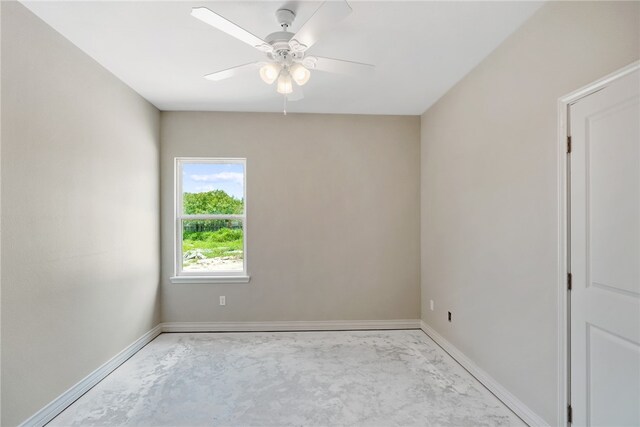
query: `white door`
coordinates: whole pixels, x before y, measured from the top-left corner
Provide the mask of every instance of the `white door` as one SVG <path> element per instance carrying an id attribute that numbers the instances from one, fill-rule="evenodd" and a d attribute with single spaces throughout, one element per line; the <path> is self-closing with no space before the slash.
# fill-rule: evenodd
<path id="1" fill-rule="evenodd" d="M 605 88 L 578 101 L 569 110 L 571 143 L 570 166 L 570 269 L 572 276 L 572 289 L 570 293 L 571 331 L 571 400 L 574 426 L 640 426 L 640 73 L 636 71 L 616 80 Z"/>

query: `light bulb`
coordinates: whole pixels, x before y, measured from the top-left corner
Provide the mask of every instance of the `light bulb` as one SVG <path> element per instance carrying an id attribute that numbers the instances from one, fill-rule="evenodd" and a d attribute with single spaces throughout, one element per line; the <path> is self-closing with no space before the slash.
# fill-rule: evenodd
<path id="1" fill-rule="evenodd" d="M 307 83 L 310 77 L 311 72 L 300 63 L 295 63 L 290 69 L 291 76 L 297 84 L 301 86 Z"/>
<path id="2" fill-rule="evenodd" d="M 262 79 L 266 84 L 271 84 L 277 79 L 280 72 L 280 66 L 274 63 L 268 63 L 261 67 L 259 72 Z"/>
<path id="3" fill-rule="evenodd" d="M 283 70 L 278 78 L 277 88 L 277 92 L 281 94 L 288 94 L 292 93 L 293 89 L 291 75 L 285 70 Z"/>

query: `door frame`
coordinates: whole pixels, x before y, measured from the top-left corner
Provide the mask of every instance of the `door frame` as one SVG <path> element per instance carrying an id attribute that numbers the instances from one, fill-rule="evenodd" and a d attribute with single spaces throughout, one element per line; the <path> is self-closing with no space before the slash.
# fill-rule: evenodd
<path id="1" fill-rule="evenodd" d="M 569 214 L 569 189 L 570 157 L 567 151 L 567 142 L 569 134 L 569 109 L 571 105 L 583 98 L 605 88 L 613 82 L 635 71 L 640 69 L 640 61 L 636 61 L 579 89 L 559 98 L 557 104 L 558 119 L 557 142 L 558 210 L 558 246 L 557 323 L 558 373 L 557 394 L 559 401 L 557 420 L 557 426 L 568 426 L 568 407 L 570 400 L 570 361 L 569 357 L 570 343 L 569 327 L 570 323 L 569 292 L 567 285 L 570 257 Z"/>

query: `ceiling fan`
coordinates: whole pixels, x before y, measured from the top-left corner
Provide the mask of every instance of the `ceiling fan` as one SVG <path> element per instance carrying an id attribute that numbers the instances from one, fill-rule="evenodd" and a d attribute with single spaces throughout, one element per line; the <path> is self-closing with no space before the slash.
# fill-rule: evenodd
<path id="1" fill-rule="evenodd" d="M 194 7 L 190 15 L 250 45 L 266 55 L 266 60 L 246 64 L 215 72 L 204 76 L 206 79 L 217 81 L 233 77 L 245 69 L 258 68 L 260 76 L 265 83 L 270 84 L 277 82 L 276 88 L 278 93 L 282 94 L 291 101 L 303 98 L 300 87 L 309 81 L 311 74 L 310 70 L 314 70 L 345 74 L 359 75 L 373 71 L 374 65 L 309 55 L 306 51 L 315 44 L 322 33 L 327 31 L 351 13 L 352 9 L 345 0 L 325 1 L 320 6 L 295 34 L 288 31 L 296 16 L 292 10 L 282 8 L 276 11 L 276 18 L 282 29 L 266 36 L 264 40 L 258 37 L 205 7 Z"/>

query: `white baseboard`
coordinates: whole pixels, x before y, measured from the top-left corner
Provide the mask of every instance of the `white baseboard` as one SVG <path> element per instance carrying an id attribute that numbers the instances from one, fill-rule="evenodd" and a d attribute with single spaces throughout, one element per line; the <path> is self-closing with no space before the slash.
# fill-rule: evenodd
<path id="1" fill-rule="evenodd" d="M 285 321 L 263 322 L 168 322 L 162 324 L 162 332 L 254 332 L 277 331 L 310 331 L 333 330 L 353 330 L 408 329 L 420 329 L 420 319 L 405 319 L 403 320 L 371 320 L 349 321 Z"/>
<path id="2" fill-rule="evenodd" d="M 549 426 L 544 420 L 493 378 L 473 362 L 463 353 L 423 321 L 421 321 L 421 329 L 481 383 L 527 424 L 532 427 L 545 426 Z"/>
<path id="3" fill-rule="evenodd" d="M 111 359 L 62 394 L 32 416 L 19 425 L 22 427 L 38 427 L 43 426 L 49 422 L 76 400 L 93 387 L 143 347 L 157 337 L 162 331 L 161 325 L 157 325 Z"/>

